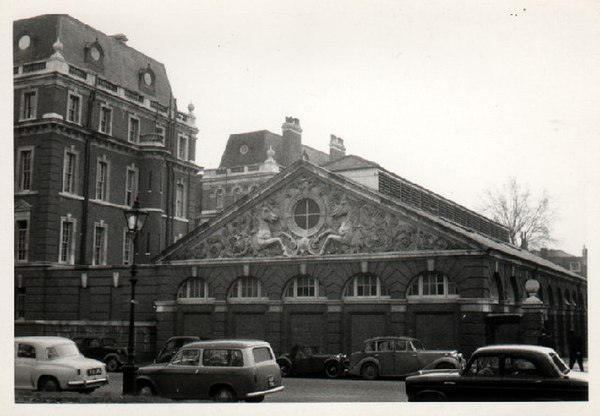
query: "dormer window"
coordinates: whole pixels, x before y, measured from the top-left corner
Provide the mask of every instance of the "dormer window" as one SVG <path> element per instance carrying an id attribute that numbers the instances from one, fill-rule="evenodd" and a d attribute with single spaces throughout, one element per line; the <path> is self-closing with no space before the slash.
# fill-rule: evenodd
<path id="1" fill-rule="evenodd" d="M 144 92 L 154 94 L 156 81 L 156 76 L 153 70 L 149 67 L 139 70 L 139 89 Z"/>
<path id="2" fill-rule="evenodd" d="M 103 49 L 97 40 L 95 42 L 89 43 L 86 45 L 84 53 L 85 53 L 85 61 L 89 64 L 91 64 L 101 69 L 103 68 L 103 61 L 105 55 Z"/>

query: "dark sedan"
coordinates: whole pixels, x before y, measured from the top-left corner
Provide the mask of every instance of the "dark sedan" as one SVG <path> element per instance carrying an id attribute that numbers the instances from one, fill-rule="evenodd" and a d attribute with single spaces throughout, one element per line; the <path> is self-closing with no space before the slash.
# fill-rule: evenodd
<path id="1" fill-rule="evenodd" d="M 123 364 L 127 362 L 127 352 L 126 347 L 119 347 L 113 338 L 87 337 L 77 337 L 72 340 L 77 344 L 79 350 L 85 357 L 95 359 L 105 363 L 107 371 L 113 372 L 119 370 Z"/>
<path id="2" fill-rule="evenodd" d="M 319 354 L 318 348 L 313 346 L 296 345 L 291 348 L 290 353 L 284 354 L 277 358 L 277 362 L 280 366 L 281 372 L 284 377 L 292 375 L 324 375 L 330 378 L 336 378 L 343 374 L 347 365 L 347 357 L 343 354 Z"/>
<path id="3" fill-rule="evenodd" d="M 497 345 L 479 348 L 471 357 L 464 370 L 424 372 L 420 375 L 413 376 L 406 378 L 406 390 L 409 401 L 551 401 L 588 401 L 588 380 L 587 373 L 574 373 L 566 366 L 553 349 L 539 346 L 521 345 Z"/>

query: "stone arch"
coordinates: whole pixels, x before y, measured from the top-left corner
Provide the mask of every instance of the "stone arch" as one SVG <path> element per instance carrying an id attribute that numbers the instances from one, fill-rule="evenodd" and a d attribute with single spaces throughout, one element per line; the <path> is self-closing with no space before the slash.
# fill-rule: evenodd
<path id="1" fill-rule="evenodd" d="M 206 279 L 202 277 L 189 277 L 181 282 L 177 288 L 176 295 L 176 299 L 205 299 L 209 297 L 209 288 L 208 283 Z"/>

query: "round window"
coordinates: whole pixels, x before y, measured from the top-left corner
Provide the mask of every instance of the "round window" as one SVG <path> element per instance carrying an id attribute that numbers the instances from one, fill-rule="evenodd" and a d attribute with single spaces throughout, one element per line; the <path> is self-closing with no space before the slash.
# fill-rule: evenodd
<path id="1" fill-rule="evenodd" d="M 244 144 L 240 146 L 239 150 L 242 155 L 244 155 L 248 153 L 249 149 L 249 147 L 245 144 Z"/>
<path id="2" fill-rule="evenodd" d="M 28 35 L 24 35 L 22 36 L 21 36 L 18 42 L 18 45 L 21 50 L 25 50 L 26 49 L 30 46 L 31 40 L 30 36 Z"/>
<path id="3" fill-rule="evenodd" d="M 92 58 L 96 61 L 98 61 L 100 58 L 101 57 L 100 52 L 96 47 L 92 47 L 90 51 L 90 54 Z"/>
<path id="4" fill-rule="evenodd" d="M 152 84 L 152 76 L 149 72 L 145 72 L 143 77 L 144 81 L 147 86 L 151 86 Z"/>
<path id="5" fill-rule="evenodd" d="M 293 210 L 293 218 L 296 225 L 303 230 L 308 230 L 318 225 L 321 213 L 319 206 L 313 199 L 305 198 L 298 201 L 295 206 Z"/>

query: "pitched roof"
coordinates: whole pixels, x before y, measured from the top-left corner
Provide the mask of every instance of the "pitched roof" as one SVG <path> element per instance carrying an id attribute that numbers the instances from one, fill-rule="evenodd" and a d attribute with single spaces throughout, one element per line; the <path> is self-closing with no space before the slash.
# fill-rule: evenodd
<path id="1" fill-rule="evenodd" d="M 66 14 L 47 14 L 27 19 L 18 20 L 13 23 L 14 49 L 13 57 L 15 64 L 19 64 L 47 59 L 55 52 L 52 45 L 59 39 L 63 46 L 62 54 L 67 62 L 79 68 L 91 70 L 99 73 L 102 78 L 132 91 L 139 92 L 139 71 L 149 67 L 155 75 L 155 88 L 154 95 L 145 91 L 142 95 L 148 95 L 163 105 L 168 106 L 171 99 L 171 87 L 163 64 L 129 46 L 125 43 L 94 28 Z M 91 65 L 85 58 L 85 47 L 97 41 L 104 53 L 103 68 Z M 16 46 L 21 34 L 29 34 L 32 40 L 32 46 L 22 51 Z"/>
<path id="2" fill-rule="evenodd" d="M 339 159 L 320 165 L 328 170 L 335 171 L 356 169 L 369 168 L 380 168 L 380 165 L 374 162 L 365 159 L 359 156 L 355 155 L 348 155 Z"/>

